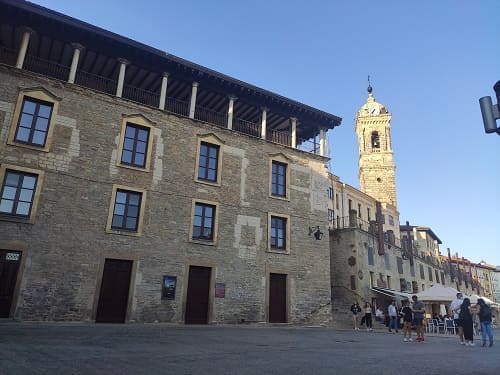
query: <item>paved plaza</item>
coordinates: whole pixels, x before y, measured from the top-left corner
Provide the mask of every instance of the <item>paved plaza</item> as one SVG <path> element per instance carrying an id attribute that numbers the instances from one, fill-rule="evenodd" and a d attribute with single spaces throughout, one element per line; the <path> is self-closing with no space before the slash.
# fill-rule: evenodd
<path id="1" fill-rule="evenodd" d="M 380 329 L 374 332 L 343 330 L 321 327 L 255 326 L 177 326 L 158 324 L 130 324 L 120 325 L 68 323 L 57 323 L 49 324 L 2 321 L 0 325 L 0 375 L 40 374 L 171 374 L 175 375 L 232 374 L 240 375 L 260 374 L 313 375 L 328 374 L 386 375 L 417 374 L 425 375 L 438 374 L 500 374 L 500 342 L 491 348 L 474 347 L 470 348 L 459 345 L 457 338 L 449 335 L 429 335 L 424 343 L 403 343 L 401 335 L 391 334 Z M 500 332 L 496 330 L 497 339 Z"/>

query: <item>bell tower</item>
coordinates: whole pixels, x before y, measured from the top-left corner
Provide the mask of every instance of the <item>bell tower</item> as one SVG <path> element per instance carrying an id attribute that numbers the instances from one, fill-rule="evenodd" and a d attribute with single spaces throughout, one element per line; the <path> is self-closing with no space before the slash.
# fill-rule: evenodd
<path id="1" fill-rule="evenodd" d="M 395 168 L 391 143 L 390 126 L 391 115 L 385 107 L 376 101 L 372 93 L 373 89 L 369 83 L 368 90 L 368 97 L 366 102 L 357 113 L 356 120 L 356 132 L 358 140 L 359 154 L 359 170 L 358 175 L 361 191 L 373 197 L 381 202 L 397 206 L 395 175 Z"/>

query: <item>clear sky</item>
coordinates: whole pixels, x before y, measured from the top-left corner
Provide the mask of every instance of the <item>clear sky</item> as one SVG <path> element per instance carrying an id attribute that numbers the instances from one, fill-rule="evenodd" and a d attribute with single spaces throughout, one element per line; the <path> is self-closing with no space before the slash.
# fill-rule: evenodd
<path id="1" fill-rule="evenodd" d="M 88 0 L 84 1 L 36 0 L 39 4 L 125 36 L 244 81 L 342 117 L 342 125 L 328 133 L 331 170 L 344 182 L 359 188 L 357 173 L 358 152 L 354 124 L 355 114 L 367 99 L 367 75 L 371 76 L 375 99 L 386 106 L 392 114 L 392 143 L 395 154 L 398 206 L 402 225 L 407 220 L 413 225 L 429 226 L 442 241 L 441 250 L 444 255 L 447 247 L 474 262 L 483 260 L 500 266 L 500 136 L 484 133 L 478 99 L 487 95 L 494 97 L 492 86 L 500 77 L 500 0 L 424 0 L 416 1 L 384 0 L 331 1 L 319 0 L 254 0 L 248 1 L 206 0 Z"/>

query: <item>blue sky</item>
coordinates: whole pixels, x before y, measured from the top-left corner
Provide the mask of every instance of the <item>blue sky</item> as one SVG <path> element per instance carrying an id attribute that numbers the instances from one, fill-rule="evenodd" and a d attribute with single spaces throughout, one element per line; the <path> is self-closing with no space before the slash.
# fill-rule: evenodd
<path id="1" fill-rule="evenodd" d="M 397 191 L 401 222 L 431 227 L 442 241 L 441 250 L 444 255 L 447 247 L 475 262 L 483 260 L 500 266 L 500 136 L 484 133 L 478 101 L 481 96 L 494 96 L 492 86 L 500 77 L 500 0 L 425 0 L 415 1 L 383 0 L 378 1 L 270 0 L 235 1 L 107 0 L 96 1 L 38 0 L 37 3 L 239 79 L 342 117 L 342 125 L 328 133 L 331 170 L 346 183 L 358 187 L 358 152 L 354 126 L 355 114 L 366 100 L 367 76 L 370 74 L 376 100 L 385 105 L 392 114 L 392 143 L 395 154 Z"/>

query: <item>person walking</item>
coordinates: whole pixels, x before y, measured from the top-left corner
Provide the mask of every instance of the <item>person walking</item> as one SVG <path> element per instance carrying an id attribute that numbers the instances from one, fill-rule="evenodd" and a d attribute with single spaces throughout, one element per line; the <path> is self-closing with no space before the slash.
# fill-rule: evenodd
<path id="1" fill-rule="evenodd" d="M 400 312 L 402 316 L 403 322 L 403 341 L 406 342 L 411 342 L 413 341 L 411 337 L 411 326 L 413 319 L 413 312 L 410 306 L 409 305 L 408 300 L 404 300 L 403 302 L 403 306 Z"/>
<path id="2" fill-rule="evenodd" d="M 365 304 L 364 310 L 365 314 L 364 319 L 365 317 L 366 330 L 368 331 L 372 331 L 372 309 L 371 305 L 367 302 Z"/>
<path id="3" fill-rule="evenodd" d="M 361 311 L 361 309 L 356 300 L 351 306 L 350 311 L 352 312 L 353 320 L 354 330 L 359 330 L 358 323 L 358 315 Z"/>
<path id="4" fill-rule="evenodd" d="M 388 312 L 390 321 L 389 326 L 389 332 L 393 332 L 394 334 L 393 330 L 393 328 L 397 334 L 398 332 L 398 316 L 396 306 L 396 301 L 393 300 L 391 304 L 391 305 L 388 306 Z"/>
<path id="5" fill-rule="evenodd" d="M 465 346 L 474 346 L 473 339 L 473 319 L 472 315 L 470 299 L 465 297 L 461 306 L 459 317 L 461 321 L 465 343 Z"/>
<path id="6" fill-rule="evenodd" d="M 478 298 L 477 304 L 479 307 L 479 317 L 481 328 L 482 343 L 482 347 L 486 347 L 486 339 L 488 335 L 489 341 L 489 347 L 493 347 L 493 338 L 492 325 L 491 327 L 492 321 L 492 314 L 490 306 L 488 306 L 482 298 Z"/>
<path id="7" fill-rule="evenodd" d="M 463 294 L 459 291 L 456 295 L 456 299 L 455 299 L 451 302 L 450 309 L 453 315 L 454 322 L 456 327 L 457 327 L 460 343 L 460 344 L 464 345 L 465 344 L 462 323 L 459 318 L 460 310 L 462 304 L 464 299 Z"/>
<path id="8" fill-rule="evenodd" d="M 412 307 L 413 313 L 413 323 L 414 323 L 417 335 L 416 342 L 424 342 L 423 322 L 425 311 L 425 306 L 423 302 L 419 301 L 417 296 L 413 294 L 412 299 L 413 303 Z"/>

